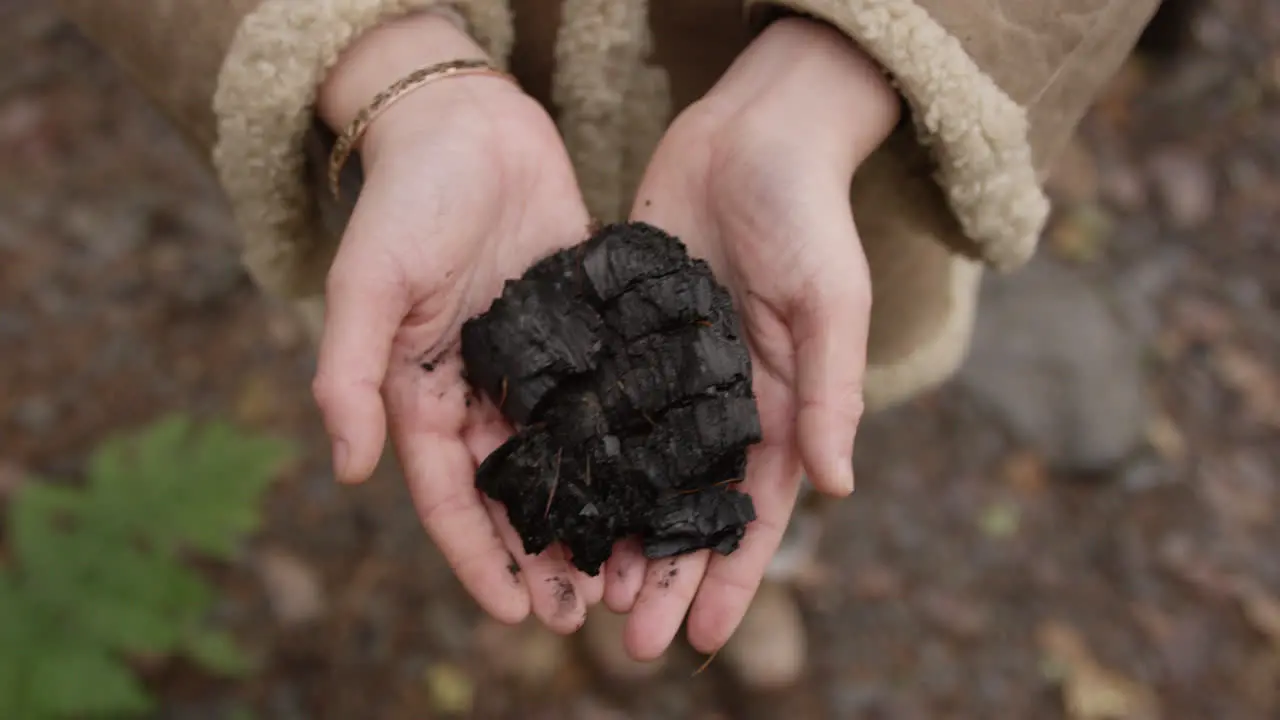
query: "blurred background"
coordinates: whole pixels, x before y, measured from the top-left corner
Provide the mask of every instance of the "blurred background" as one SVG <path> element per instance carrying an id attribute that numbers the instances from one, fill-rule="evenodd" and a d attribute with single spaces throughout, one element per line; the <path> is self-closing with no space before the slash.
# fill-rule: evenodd
<path id="1" fill-rule="evenodd" d="M 311 357 L 300 326 L 257 294 L 236 261 L 233 227 L 211 178 L 154 110 L 42 0 L 0 0 L 0 718 L 155 717 L 179 720 L 353 718 L 996 718 L 1273 720 L 1280 717 L 1280 135 L 1280 1 L 1231 0 L 1173 3 L 1085 121 L 1049 184 L 1057 206 L 1040 255 L 1022 274 L 988 281 L 972 359 L 958 378 L 940 391 L 865 423 L 858 442 L 858 486 L 799 588 L 810 632 L 811 668 L 800 689 L 759 697 L 734 690 L 715 666 L 691 678 L 702 659 L 678 647 L 661 678 L 631 688 L 606 681 L 575 647 L 528 628 L 502 628 L 480 617 L 430 546 L 398 482 L 384 478 L 356 490 L 335 487 L 310 393 Z"/>

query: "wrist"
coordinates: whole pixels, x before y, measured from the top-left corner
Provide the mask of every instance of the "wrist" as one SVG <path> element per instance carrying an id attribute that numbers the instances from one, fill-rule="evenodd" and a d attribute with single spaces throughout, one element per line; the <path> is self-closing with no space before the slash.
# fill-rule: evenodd
<path id="1" fill-rule="evenodd" d="M 319 88 L 316 108 L 319 118 L 336 133 L 341 133 L 378 94 L 414 71 L 425 66 L 459 59 L 488 58 L 487 54 L 465 31 L 460 18 L 452 11 L 431 10 L 406 16 L 384 24 L 364 34 L 344 52 Z M 494 89 L 509 91 L 512 86 L 505 80 L 485 75 L 474 75 L 432 84 L 412 91 L 372 122 L 359 143 L 363 155 L 368 155 L 384 136 L 409 131 L 424 110 L 436 105 L 452 103 L 450 96 L 460 94 L 458 86 L 465 85 L 467 97 Z"/>
<path id="2" fill-rule="evenodd" d="M 707 97 L 729 123 L 754 118 L 763 131 L 775 131 L 781 126 L 795 136 L 812 138 L 811 145 L 827 150 L 842 150 L 857 165 L 885 140 L 897 124 L 901 114 L 901 99 L 876 61 L 860 49 L 849 37 L 824 23 L 798 16 L 789 16 L 774 21 L 759 34 Z"/>

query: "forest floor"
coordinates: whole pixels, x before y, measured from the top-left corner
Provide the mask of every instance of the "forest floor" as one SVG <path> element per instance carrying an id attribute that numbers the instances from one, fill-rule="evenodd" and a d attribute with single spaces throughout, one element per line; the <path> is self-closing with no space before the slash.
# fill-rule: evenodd
<path id="1" fill-rule="evenodd" d="M 1113 300 L 1142 346 L 1142 381 L 1149 393 L 1137 446 L 1116 469 L 1084 478 L 1053 470 L 1041 448 L 1018 441 L 1004 415 L 1037 411 L 991 402 L 964 380 L 865 423 L 856 460 L 860 489 L 842 510 L 801 593 L 811 636 L 812 668 L 800 693 L 748 703 L 715 670 L 691 677 L 701 659 L 681 648 L 660 679 L 625 688 L 602 681 L 575 647 L 530 628 L 503 628 L 482 619 L 423 534 L 402 487 L 388 479 L 350 490 L 332 483 L 323 435 L 308 391 L 313 360 L 298 324 L 258 295 L 238 265 L 231 222 L 208 173 L 126 80 L 38 0 L 0 0 L 0 381 L 0 502 L 6 477 L 78 475 L 87 452 L 105 435 L 175 409 L 234 420 L 299 439 L 311 459 L 272 490 L 266 527 L 241 562 L 220 571 L 226 619 L 266 667 L 247 683 L 221 683 L 177 667 L 150 678 L 171 719 L 216 720 L 244 703 L 272 720 L 435 717 L 464 708 L 482 718 L 733 718 L 766 713 L 817 718 L 1137 718 L 1264 720 L 1280 714 L 1280 242 L 1280 5 L 1242 0 L 1215 1 L 1197 24 L 1192 49 L 1172 65 L 1131 60 L 1087 119 L 1051 182 L 1057 208 L 1041 260 Z M 1125 391 L 1103 370 L 1081 393 L 1106 399 Z"/>

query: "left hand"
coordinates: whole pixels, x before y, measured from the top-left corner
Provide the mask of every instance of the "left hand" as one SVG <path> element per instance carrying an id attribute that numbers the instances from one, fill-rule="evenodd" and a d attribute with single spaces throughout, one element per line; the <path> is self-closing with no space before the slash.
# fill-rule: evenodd
<path id="1" fill-rule="evenodd" d="M 861 389 L 871 302 L 870 278 L 850 208 L 849 191 L 854 170 L 888 135 L 899 117 L 899 99 L 874 64 L 843 35 L 811 20 L 786 18 L 773 23 L 747 49 L 711 91 L 677 118 L 656 150 L 638 192 L 631 219 L 652 223 L 683 239 L 693 255 L 705 258 L 734 296 L 752 357 L 764 441 L 751 449 L 743 490 L 752 495 L 758 516 L 737 552 L 723 557 L 706 551 L 648 563 L 633 544 L 623 543 L 608 562 L 605 601 L 614 612 L 630 612 L 624 640 L 630 655 L 641 660 L 655 659 L 668 648 L 687 613 L 690 644 L 710 654 L 725 644 L 743 617 L 789 522 L 799 488 L 802 464 L 817 490 L 841 497 L 853 491 L 852 446 L 862 407 Z"/>

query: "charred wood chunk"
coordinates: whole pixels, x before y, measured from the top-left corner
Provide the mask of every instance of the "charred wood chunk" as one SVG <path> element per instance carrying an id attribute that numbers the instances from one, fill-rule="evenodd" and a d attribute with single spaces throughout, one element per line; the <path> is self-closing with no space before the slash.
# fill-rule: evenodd
<path id="1" fill-rule="evenodd" d="M 528 554 L 538 554 L 554 543 L 563 543 L 577 568 L 595 575 L 620 537 L 638 536 L 649 558 L 667 557 L 706 548 L 726 554 L 736 549 L 755 513 L 750 497 L 731 487 L 744 477 L 747 449 L 761 440 L 761 427 L 751 385 L 751 364 L 729 293 L 715 280 L 707 263 L 690 257 L 682 242 L 650 225 L 632 223 L 606 226 L 581 245 L 549 255 L 506 286 L 487 312 L 465 323 L 462 333 L 462 353 L 469 382 L 497 406 L 519 431 L 482 463 L 477 472 L 477 488 L 504 506 Z"/>
<path id="2" fill-rule="evenodd" d="M 468 380 L 497 403 L 506 416 L 518 424 L 528 421 L 543 398 L 562 378 L 594 369 L 602 346 L 602 319 L 591 306 L 557 290 L 555 284 L 510 282 L 485 316 L 487 321 L 464 324 L 462 343 L 478 361 L 467 363 Z"/>
<path id="3" fill-rule="evenodd" d="M 660 501 L 652 510 L 642 539 L 644 555 L 652 560 L 709 548 L 726 555 L 736 549 L 744 535 L 746 524 L 755 519 L 755 512 L 750 496 L 728 487 L 716 487 L 693 493 L 671 495 Z"/>

